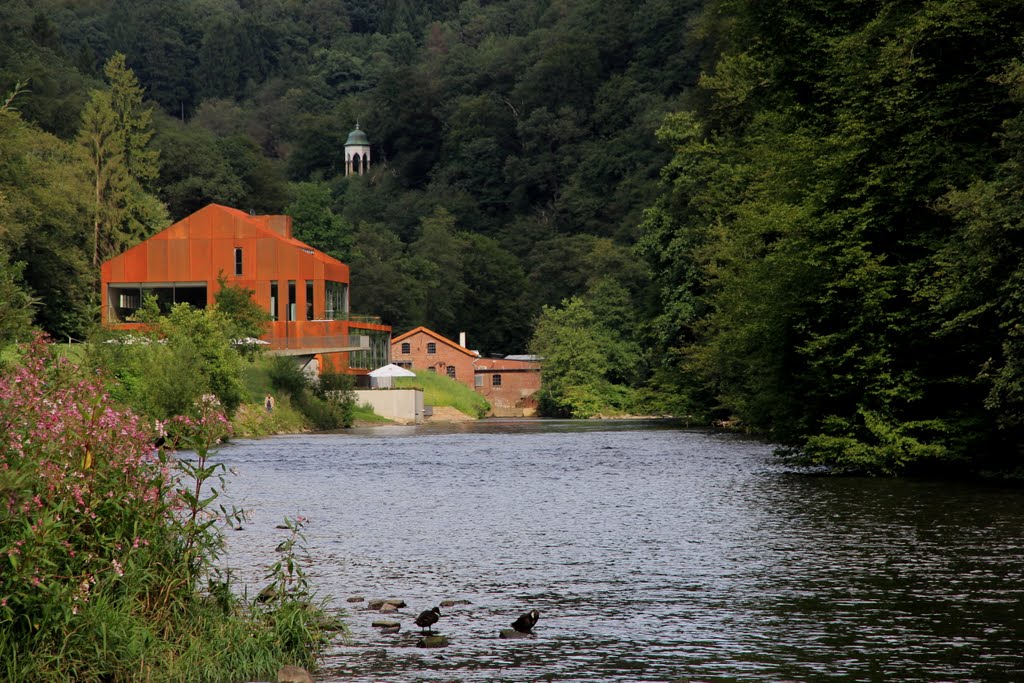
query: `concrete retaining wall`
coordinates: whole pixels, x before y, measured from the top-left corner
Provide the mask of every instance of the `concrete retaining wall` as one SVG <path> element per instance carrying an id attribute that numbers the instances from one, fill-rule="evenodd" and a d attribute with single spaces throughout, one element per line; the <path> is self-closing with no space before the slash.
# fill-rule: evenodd
<path id="1" fill-rule="evenodd" d="M 397 422 L 418 424 L 424 421 L 424 406 L 423 391 L 419 389 L 361 389 L 355 391 L 358 405 L 369 404 L 377 414 Z"/>

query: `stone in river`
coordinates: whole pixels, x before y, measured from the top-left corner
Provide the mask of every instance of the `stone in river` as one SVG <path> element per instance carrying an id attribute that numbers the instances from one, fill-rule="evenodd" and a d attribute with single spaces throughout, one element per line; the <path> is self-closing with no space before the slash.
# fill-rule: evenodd
<path id="1" fill-rule="evenodd" d="M 400 622 L 394 620 L 384 619 L 376 619 L 370 624 L 374 627 L 381 628 L 388 628 L 393 627 L 400 626 Z"/>
<path id="2" fill-rule="evenodd" d="M 277 679 L 278 683 L 313 683 L 312 677 L 304 668 L 290 665 L 285 665 L 280 668 L 278 672 Z"/>
<path id="3" fill-rule="evenodd" d="M 447 637 L 442 635 L 429 635 L 422 638 L 417 644 L 418 647 L 425 648 L 439 648 L 449 646 L 449 641 Z"/>
<path id="4" fill-rule="evenodd" d="M 467 605 L 472 604 L 470 600 L 464 599 L 447 599 L 440 602 L 440 607 L 450 607 L 458 605 Z"/>
<path id="5" fill-rule="evenodd" d="M 531 637 L 532 633 L 526 633 L 515 630 L 515 629 L 508 628 L 506 629 L 501 629 L 498 637 L 508 639 L 527 638 Z"/>

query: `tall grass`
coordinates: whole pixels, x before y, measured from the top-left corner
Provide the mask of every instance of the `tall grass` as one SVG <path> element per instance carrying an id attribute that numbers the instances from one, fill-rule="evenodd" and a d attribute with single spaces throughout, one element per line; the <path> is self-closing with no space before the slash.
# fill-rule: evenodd
<path id="1" fill-rule="evenodd" d="M 53 360 L 41 338 L 25 350 L 20 363 L 0 369 L 0 529 L 0 679 L 14 683 L 37 681 L 207 681 L 269 678 L 281 664 L 313 665 L 324 643 L 322 611 L 311 604 L 305 585 L 286 579 L 296 568 L 271 567 L 271 577 L 286 588 L 272 604 L 247 603 L 232 592 L 228 578 L 217 573 L 216 558 L 222 543 L 221 527 L 238 519 L 239 512 L 218 506 L 218 479 L 224 467 L 213 458 L 215 445 L 230 432 L 223 408 L 214 396 L 204 396 L 188 414 L 155 425 L 115 406 L 95 373 L 82 374 L 67 360 Z M 158 437 L 169 445 L 158 451 L 152 445 Z"/>
<path id="2" fill-rule="evenodd" d="M 485 398 L 463 384 L 446 376 L 426 371 L 416 371 L 416 378 L 395 378 L 394 383 L 395 388 L 421 388 L 424 392 L 424 403 L 433 406 L 448 406 L 453 407 L 468 415 L 481 418 L 487 415 L 491 407 Z"/>

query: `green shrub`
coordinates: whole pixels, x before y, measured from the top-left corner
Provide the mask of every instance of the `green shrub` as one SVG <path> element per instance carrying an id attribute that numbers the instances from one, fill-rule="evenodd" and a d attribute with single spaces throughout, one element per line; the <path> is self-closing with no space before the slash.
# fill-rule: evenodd
<path id="1" fill-rule="evenodd" d="M 283 595 L 272 605 L 251 605 L 236 596 L 216 568 L 217 553 L 222 544 L 221 525 L 238 520 L 239 512 L 218 507 L 216 482 L 224 467 L 212 459 L 214 445 L 230 431 L 221 404 L 213 395 L 204 396 L 192 407 L 191 415 L 165 422 L 167 443 L 195 454 L 178 460 L 169 448 L 158 452 L 151 445 L 157 435 L 152 422 L 117 408 L 94 373 L 82 374 L 68 362 L 53 362 L 39 339 L 24 354 L 20 364 L 0 370 L 0 422 L 6 429 L 0 448 L 0 582 L 0 679 L 7 681 L 176 681 L 269 678 L 282 662 L 312 666 L 323 643 L 323 611 L 310 605 L 307 587 L 285 582 Z"/>

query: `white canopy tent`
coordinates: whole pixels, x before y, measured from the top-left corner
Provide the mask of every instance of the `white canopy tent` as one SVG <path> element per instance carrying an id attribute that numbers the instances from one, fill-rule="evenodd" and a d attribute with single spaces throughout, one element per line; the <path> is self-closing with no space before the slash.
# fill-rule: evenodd
<path id="1" fill-rule="evenodd" d="M 369 373 L 372 388 L 390 388 L 394 377 L 414 377 L 415 373 L 392 363 L 381 367 L 374 370 Z"/>

